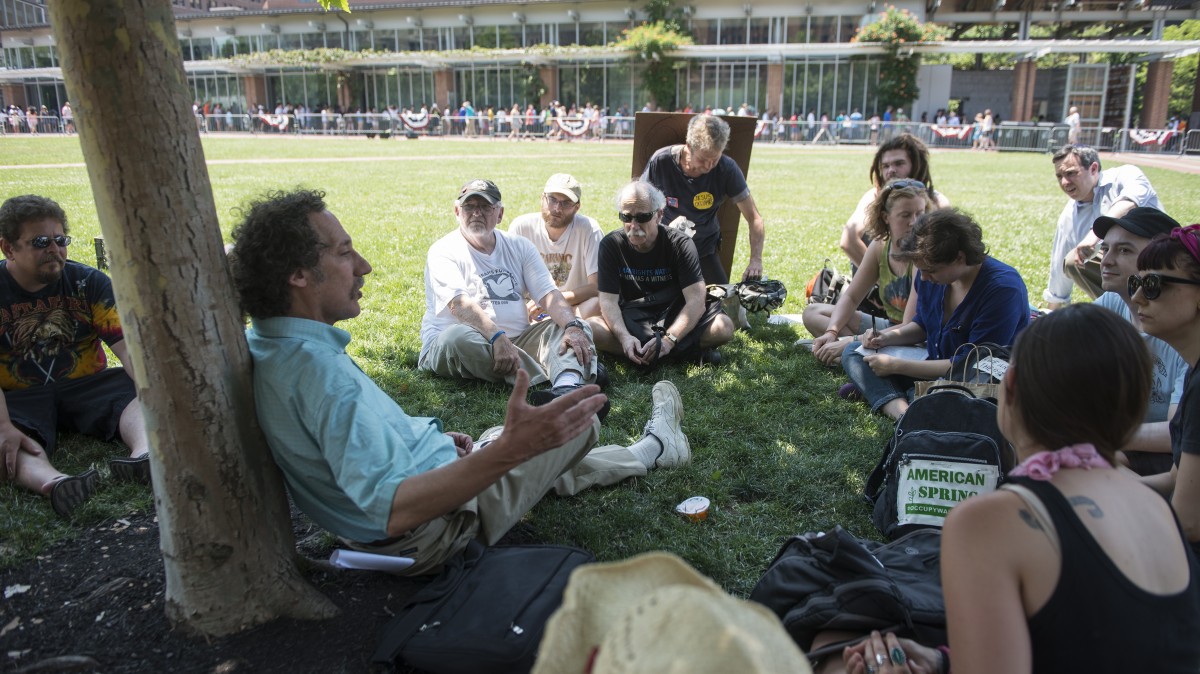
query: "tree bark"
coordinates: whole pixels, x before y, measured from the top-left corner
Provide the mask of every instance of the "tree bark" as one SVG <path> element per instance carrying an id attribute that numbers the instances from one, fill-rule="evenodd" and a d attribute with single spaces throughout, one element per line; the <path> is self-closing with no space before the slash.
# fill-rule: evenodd
<path id="1" fill-rule="evenodd" d="M 110 269 L 150 441 L 155 498 L 166 574 L 166 613 L 173 622 L 205 635 L 222 635 L 279 617 L 324 618 L 337 611 L 330 601 L 307 584 L 296 568 L 294 543 L 282 481 L 255 418 L 248 351 L 225 257 L 211 187 L 194 118 L 171 5 L 168 0 L 54 0 L 49 7 L 101 226 L 110 255 Z"/>

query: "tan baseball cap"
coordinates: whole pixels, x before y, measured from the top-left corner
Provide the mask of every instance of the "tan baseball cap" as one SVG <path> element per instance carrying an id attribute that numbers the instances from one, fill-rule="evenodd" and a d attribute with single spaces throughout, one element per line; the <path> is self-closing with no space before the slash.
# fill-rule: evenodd
<path id="1" fill-rule="evenodd" d="M 578 180 L 569 174 L 559 173 L 551 176 L 548 180 L 544 189 L 544 193 L 551 194 L 560 194 L 569 198 L 574 204 L 580 201 L 582 188 Z"/>

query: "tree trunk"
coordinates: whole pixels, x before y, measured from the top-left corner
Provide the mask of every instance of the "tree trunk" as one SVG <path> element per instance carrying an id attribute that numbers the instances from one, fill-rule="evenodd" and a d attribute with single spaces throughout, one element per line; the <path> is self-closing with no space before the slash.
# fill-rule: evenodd
<path id="1" fill-rule="evenodd" d="M 150 440 L 155 497 L 166 575 L 166 611 L 172 621 L 204 635 L 220 635 L 279 617 L 323 618 L 337 610 L 299 575 L 282 481 L 255 420 L 248 351 L 224 254 L 210 183 L 194 118 L 171 5 L 168 0 L 56 0 L 48 3 L 100 222 L 109 252 L 114 287 Z"/>

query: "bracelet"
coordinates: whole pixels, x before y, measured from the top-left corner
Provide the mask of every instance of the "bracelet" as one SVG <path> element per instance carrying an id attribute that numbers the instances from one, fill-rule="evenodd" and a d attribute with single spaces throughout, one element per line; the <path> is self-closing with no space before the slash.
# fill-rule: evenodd
<path id="1" fill-rule="evenodd" d="M 945 645 L 941 645 L 936 648 L 942 655 L 940 671 L 941 674 L 950 674 L 951 670 L 950 651 L 949 647 Z"/>
<path id="2" fill-rule="evenodd" d="M 822 334 L 833 334 L 834 336 L 838 336 L 840 332 L 840 330 L 831 328 L 829 328 Z"/>
<path id="3" fill-rule="evenodd" d="M 498 330 L 491 338 L 489 341 L 489 345 L 493 345 L 499 337 L 507 333 L 503 330 Z"/>

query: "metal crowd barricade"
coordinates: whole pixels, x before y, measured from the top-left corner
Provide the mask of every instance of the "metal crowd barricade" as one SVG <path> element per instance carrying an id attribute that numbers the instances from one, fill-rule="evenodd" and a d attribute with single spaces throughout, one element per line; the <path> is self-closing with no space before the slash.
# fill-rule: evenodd
<path id="1" fill-rule="evenodd" d="M 1146 153 L 1179 155 L 1183 153 L 1185 145 L 1185 133 L 1176 130 L 1162 129 L 1148 129 L 1131 128 L 1122 130 L 1119 147 L 1119 151 L 1127 153 Z"/>
<path id="2" fill-rule="evenodd" d="M 393 121 L 389 114 L 373 113 L 352 113 L 340 115 L 338 127 L 340 133 L 347 135 L 361 135 L 371 138 L 378 136 L 382 138 L 389 138 L 393 132 Z"/>
<path id="3" fill-rule="evenodd" d="M 1186 131 L 1183 147 L 1183 152 L 1187 154 L 1200 154 L 1200 130 L 1192 129 Z"/>
<path id="4" fill-rule="evenodd" d="M 633 139 L 634 117 L 630 116 L 608 116 L 601 119 L 602 138 L 609 139 Z"/>
<path id="5" fill-rule="evenodd" d="M 993 131 L 993 141 L 998 151 L 1046 152 L 1066 143 L 1068 127 L 1049 123 L 1025 123 L 1003 122 Z"/>

